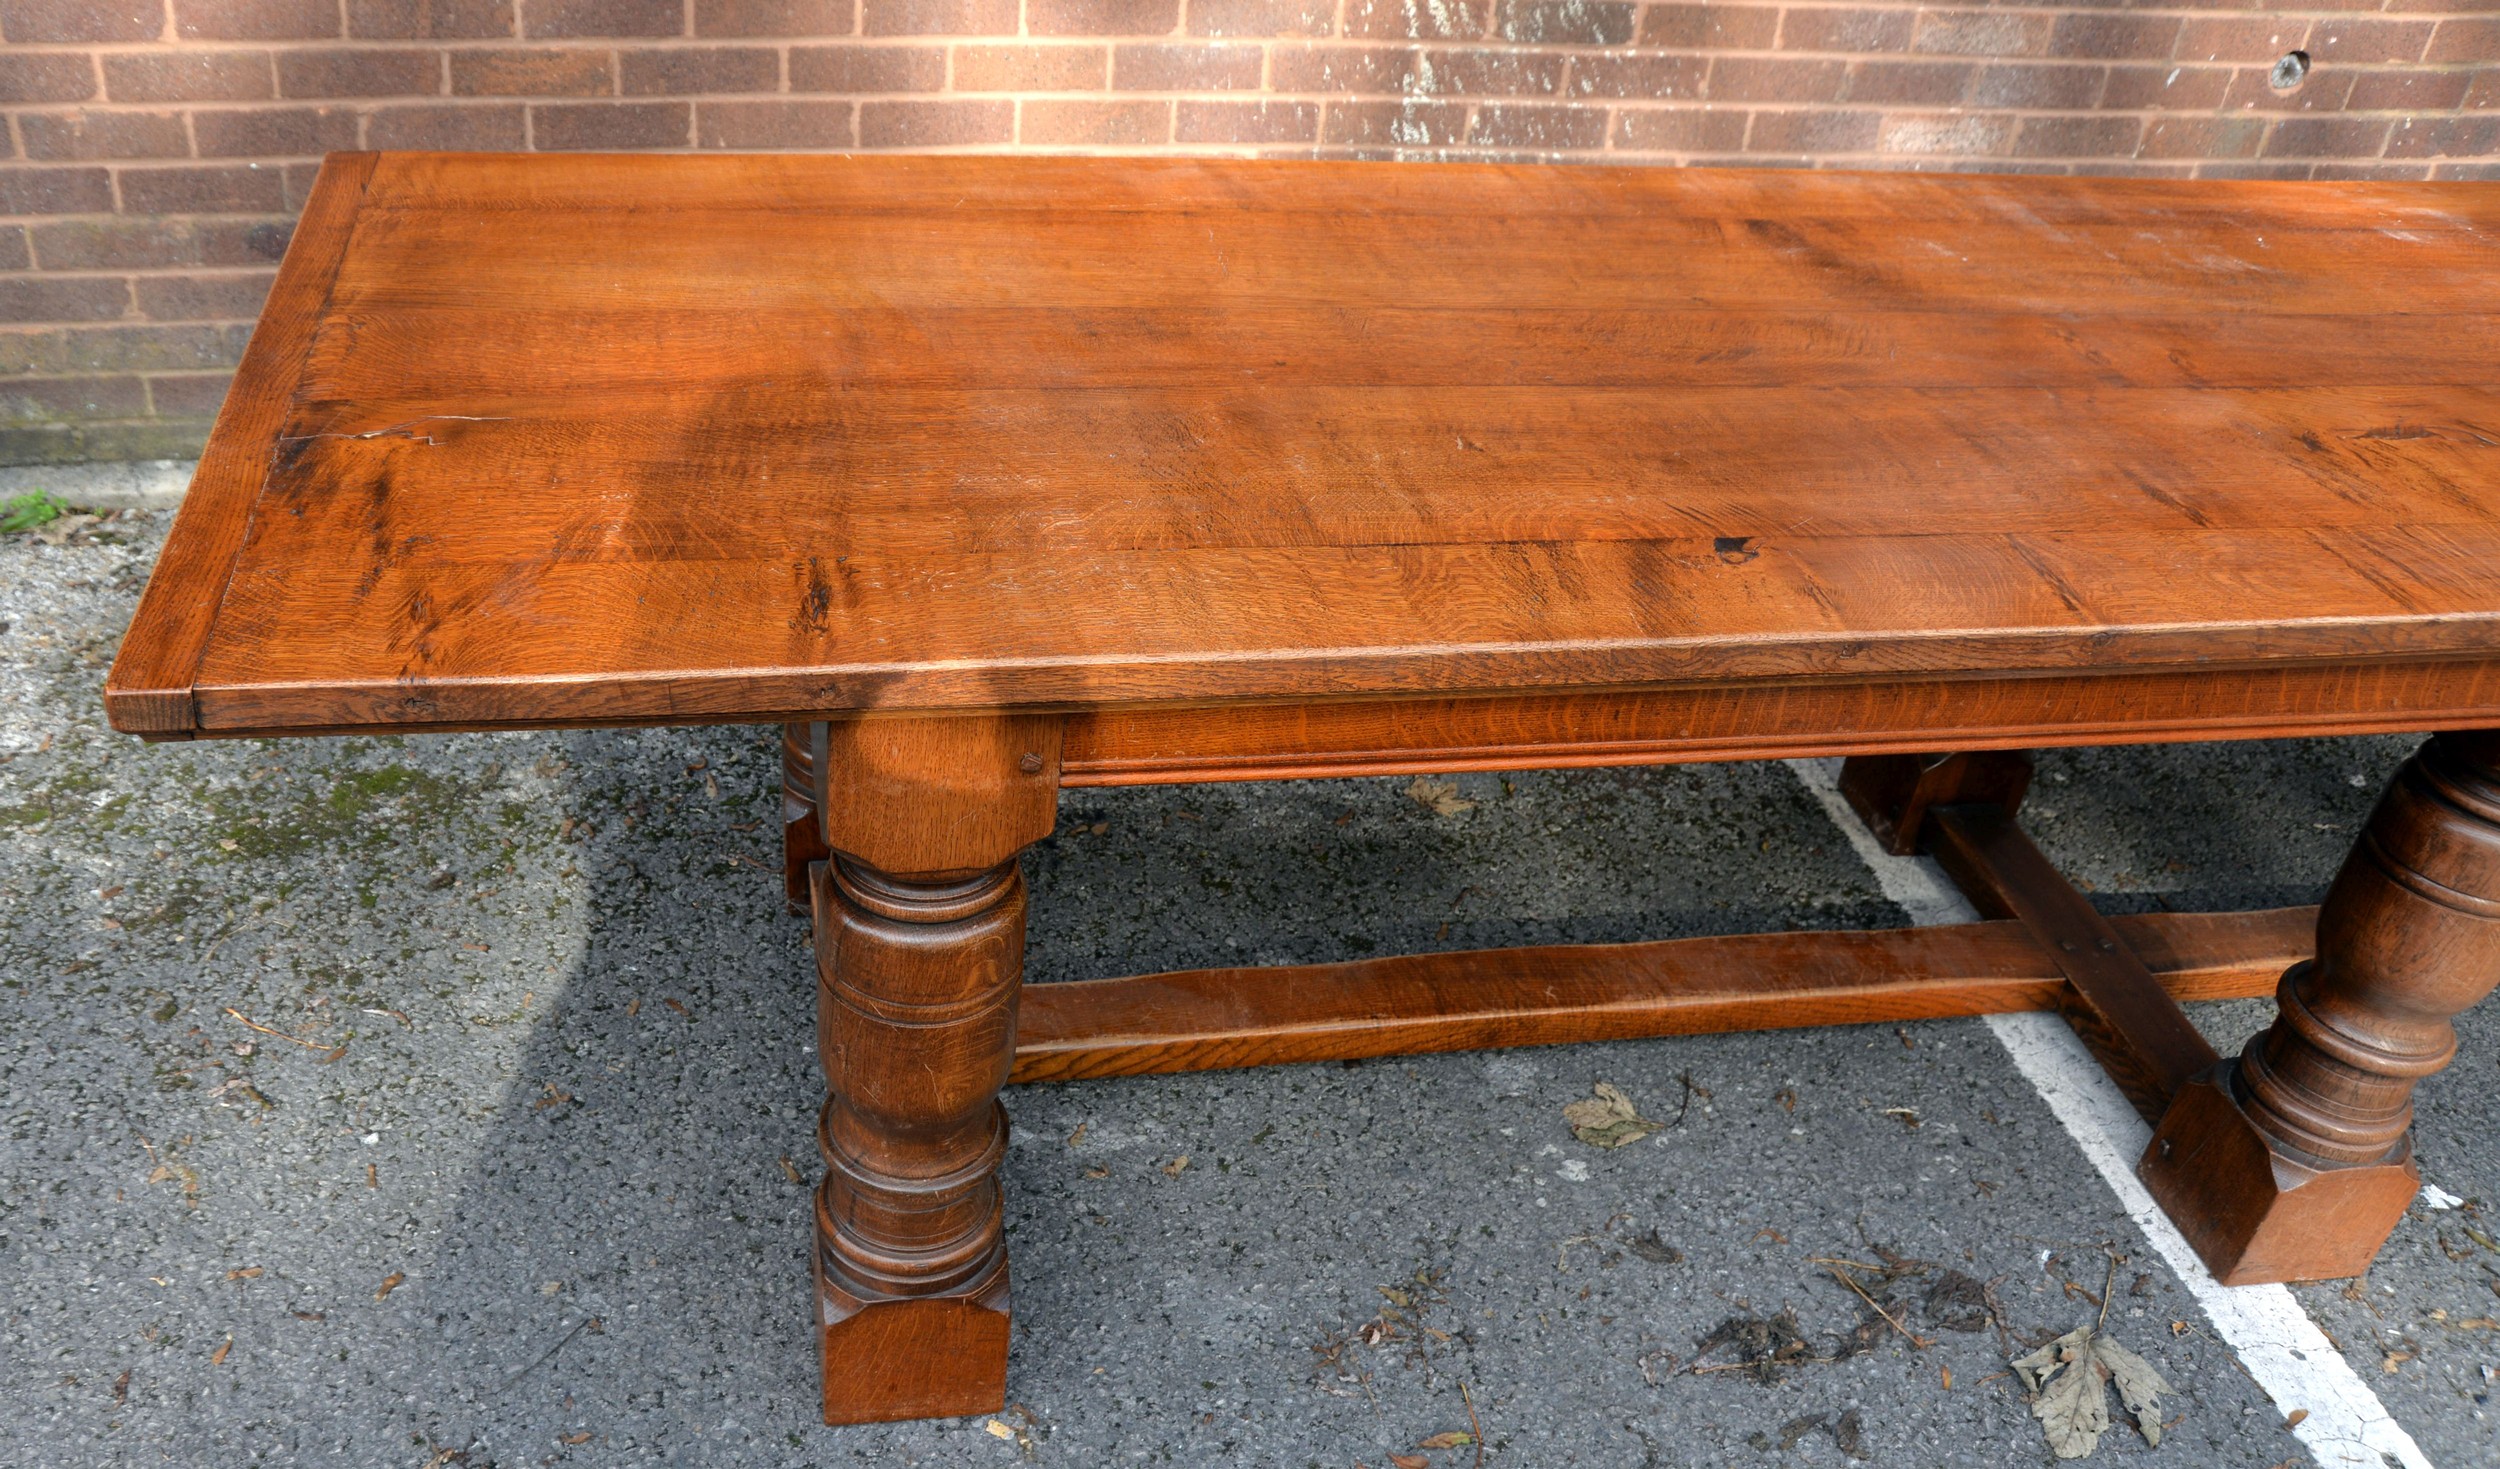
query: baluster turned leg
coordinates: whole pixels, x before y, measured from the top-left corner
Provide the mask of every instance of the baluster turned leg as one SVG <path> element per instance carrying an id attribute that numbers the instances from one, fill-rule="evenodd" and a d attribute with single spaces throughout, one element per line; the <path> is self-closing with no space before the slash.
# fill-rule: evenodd
<path id="1" fill-rule="evenodd" d="M 819 818 L 814 765 L 813 734 L 820 726 L 802 722 L 784 725 L 782 743 L 785 880 L 787 900 L 793 914 L 808 914 L 811 906 L 809 866 L 829 858 Z"/>
<path id="2" fill-rule="evenodd" d="M 2316 959 L 2291 968 L 2279 986 L 2279 1018 L 2239 1056 L 2184 1088 L 2160 1124 L 2138 1172 L 2220 1279 L 2231 1284 L 2346 1277 L 2363 1272 L 2421 1185 L 2409 1147 L 2414 1083 L 2448 1064 L 2456 1049 L 2451 1020 L 2500 982 L 2500 731 L 2438 735 L 2406 763 L 2382 798 L 2321 907 Z"/>
<path id="3" fill-rule="evenodd" d="M 835 855 L 811 866 L 819 979 L 817 1032 L 830 1090 L 818 1135 L 828 1173 L 817 1195 L 815 1263 L 828 1423 L 962 1415 L 1003 1408 L 1010 1318 L 998 1175 L 1007 1129 L 997 1096 L 1012 1063 L 1026 904 L 1016 853 L 1049 832 L 1055 815 L 1058 733 L 1055 719 L 974 718 L 838 722 L 828 727 L 824 837 Z"/>

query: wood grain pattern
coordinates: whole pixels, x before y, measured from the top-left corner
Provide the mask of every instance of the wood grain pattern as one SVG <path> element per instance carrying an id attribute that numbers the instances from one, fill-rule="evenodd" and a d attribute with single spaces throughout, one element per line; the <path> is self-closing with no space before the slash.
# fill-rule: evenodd
<path id="1" fill-rule="evenodd" d="M 1998 921 L 1891 931 L 1754 934 L 1636 943 L 1423 954 L 1331 964 L 1206 970 L 1027 987 L 1024 991 L 1011 1081 L 1038 1082 L 1511 1046 L 2056 1009 L 2067 1003 L 2065 973 L 2018 922 Z M 2244 998 L 2269 993 L 2282 965 L 2307 953 L 2316 910 L 2298 908 L 2236 914 L 2149 914 L 2114 918 L 2111 925 L 2177 1000 Z"/>
<path id="2" fill-rule="evenodd" d="M 2185 1089 L 2157 1126 L 2138 1173 L 2219 1278 L 2232 1284 L 2345 1277 L 2364 1271 L 2421 1188 L 2411 1146 L 2412 1094 L 2419 1079 L 2445 1068 L 2457 1053 L 2452 1019 L 2500 984 L 2500 730 L 2444 732 L 2415 753 L 2390 782 L 2319 910 L 2315 955 L 2288 969 L 2277 988 L 2278 1016 L 2235 1058 Z"/>
<path id="3" fill-rule="evenodd" d="M 1928 812 L 1928 847 L 1982 915 L 2019 920 L 2069 981 L 2059 1010 L 2132 1105 L 2149 1123 L 2158 1121 L 2182 1086 L 2218 1061 L 2217 1055 L 2109 919 L 2059 874 L 2011 816 L 1996 806 L 1951 805 Z"/>
<path id="4" fill-rule="evenodd" d="M 200 724 L 192 689 L 284 421 L 349 243 L 358 209 L 379 155 L 347 153 L 325 159 L 228 395 L 107 682 L 104 697 L 109 719 L 116 729 L 161 736 L 187 734 Z"/>
<path id="5" fill-rule="evenodd" d="M 2457 727 L 2500 698 L 2500 662 L 2465 659 L 2428 662 L 2344 663 L 2007 678 L 1770 680 L 1668 689 L 1436 699 L 1375 699 L 1080 712 L 1066 718 L 1060 779 L 1069 787 L 1309 778 L 1467 770 L 1570 768 L 1767 758 L 1986 750 L 2317 734 L 2382 733 Z"/>
<path id="6" fill-rule="evenodd" d="M 926 878 L 984 872 L 1014 859 L 1026 846 L 1051 834 L 1056 820 L 1061 721 L 1045 714 L 925 719 L 842 720 L 821 723 L 821 735 L 812 735 L 814 794 L 823 839 L 829 849 L 883 872 Z"/>
<path id="7" fill-rule="evenodd" d="M 2457 724 L 2500 719 L 2484 661 L 2500 630 L 2500 335 L 2489 329 L 2500 242 L 2489 193 L 2464 184 L 2290 184 L 1272 163 L 1165 159 L 388 157 L 348 218 L 308 218 L 306 245 L 341 258 L 306 352 L 246 366 L 248 393 L 293 406 L 251 502 L 230 584 L 210 592 L 182 530 L 160 601 L 218 606 L 189 687 L 202 734 L 781 719 L 876 711 L 1047 710 L 1114 721 L 1188 706 L 1814 683 L 2218 675 L 2203 688 L 2408 659 L 2418 704 Z M 2318 731 L 2375 717 L 2365 695 L 2254 712 L 2269 733 Z M 1840 704 L 1768 731 L 1803 744 L 1851 730 Z M 164 637 L 142 627 L 127 668 Z"/>
<path id="8" fill-rule="evenodd" d="M 1009 1071 L 1025 937 L 1025 886 L 1013 862 L 968 880 L 917 881 L 865 871 L 838 857 L 814 866 L 819 1047 L 829 1086 L 817 1133 L 826 1174 L 817 1191 L 815 1270 L 823 1362 L 823 1402 L 828 1423 L 995 1410 L 1002 1406 L 1010 1301 L 998 1169 L 1005 1152 L 1008 1124 L 996 1096 Z"/>

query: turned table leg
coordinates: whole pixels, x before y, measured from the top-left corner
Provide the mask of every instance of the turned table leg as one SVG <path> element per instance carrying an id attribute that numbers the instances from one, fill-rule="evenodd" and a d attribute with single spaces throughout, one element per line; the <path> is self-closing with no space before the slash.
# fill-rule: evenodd
<path id="1" fill-rule="evenodd" d="M 2450 1021 L 2500 982 L 2500 731 L 2437 735 L 2406 763 L 2384 795 L 2320 908 L 2316 959 L 2294 966 L 2280 982 L 2278 1019 L 2239 1056 L 2185 1086 L 2160 1122 L 2138 1172 L 2220 1279 L 2231 1284 L 2344 1277 L 2363 1273 L 2419 1188 L 2409 1140 L 2414 1084 L 2449 1063 L 2456 1046 Z"/>
<path id="2" fill-rule="evenodd" d="M 818 1135 L 827 1173 L 817 1195 L 815 1266 L 826 1422 L 841 1423 L 971 1414 L 1003 1408 L 1010 1318 L 998 1175 L 1007 1127 L 996 1096 L 1012 1064 L 1026 902 L 1016 854 L 1049 832 L 1055 816 L 1058 740 L 1056 719 L 857 720 L 826 725 L 815 789 L 839 794 L 820 806 L 822 837 L 833 856 L 810 865 L 818 971 L 818 1039 L 830 1089 Z"/>

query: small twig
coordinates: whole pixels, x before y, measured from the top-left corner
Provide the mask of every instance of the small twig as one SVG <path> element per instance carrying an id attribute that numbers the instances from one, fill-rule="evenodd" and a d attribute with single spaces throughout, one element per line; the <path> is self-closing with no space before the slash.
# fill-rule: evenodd
<path id="1" fill-rule="evenodd" d="M 1827 1266 L 1841 1266 L 1873 1273 L 1882 1273 L 1885 1267 L 1836 1257 L 1809 1257 L 1807 1262 Z"/>
<path id="2" fill-rule="evenodd" d="M 1870 1306 L 1888 1324 L 1912 1343 L 1915 1348 L 1922 1350 L 1934 1344 L 1933 1340 L 1920 1337 L 1910 1331 L 1879 1302 L 1851 1277 L 1838 1270 L 1827 1268 L 1827 1273 L 1848 1287 Z"/>
<path id="3" fill-rule="evenodd" d="M 1990 1322 L 1999 1338 L 2001 1350 L 2010 1358 L 2014 1354 L 2014 1344 L 2009 1332 L 2002 1306 L 1995 1296 L 1995 1287 L 2006 1278 L 1998 1274 L 1982 1284 L 1982 1300 L 1987 1309 Z"/>
<path id="4" fill-rule="evenodd" d="M 509 1390 L 538 1366 L 551 1359 L 594 1322 L 600 1318 L 586 1317 L 560 1340 L 536 1358 L 516 1372 L 497 1389 L 497 1396 Z"/>
<path id="5" fill-rule="evenodd" d="M 1696 1375 L 1729 1371 L 1751 1371 L 1767 1367 L 1787 1367 L 1799 1365 L 1828 1365 L 1840 1359 L 1829 1357 L 1802 1357 L 1793 1359 L 1766 1359 L 1716 1364 L 1697 1364 L 1687 1369 L 1688 1374 Z"/>
<path id="6" fill-rule="evenodd" d="M 2099 1303 L 2100 1313 L 2096 1328 L 2096 1332 L 2105 1327 L 2109 1303 L 2114 1291 L 2114 1278 L 2117 1265 L 2116 1255 L 2109 1256 L 2108 1269 L 2101 1301 Z"/>
<path id="7" fill-rule="evenodd" d="M 1459 1385 L 1470 1416 L 1471 1433 L 1475 1446 L 1475 1462 L 1477 1469 L 1481 1469 L 1484 1452 L 1484 1441 L 1480 1423 L 1472 1402 L 1472 1397 L 1463 1379 Z"/>
<path id="8" fill-rule="evenodd" d="M 1605 1242 L 1598 1236 L 1587 1234 L 1580 1234 L 1563 1239 L 1558 1245 L 1558 1272 L 1567 1270 L 1567 1254 L 1570 1247 L 1575 1244 L 1601 1245 Z"/>
<path id="9" fill-rule="evenodd" d="M 332 1050 L 331 1046 L 308 1040 L 262 1024 L 251 1019 L 232 1007 L 224 1007 L 225 1013 L 251 1030 L 313 1050 L 326 1053 Z"/>

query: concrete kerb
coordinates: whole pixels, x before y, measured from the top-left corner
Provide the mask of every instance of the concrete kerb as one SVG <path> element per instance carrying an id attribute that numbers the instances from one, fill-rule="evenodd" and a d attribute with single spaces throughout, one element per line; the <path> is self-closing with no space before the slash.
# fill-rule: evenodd
<path id="1" fill-rule="evenodd" d="M 151 460 L 147 461 L 0 466 L 0 503 L 38 490 L 76 509 L 161 509 L 179 506 L 197 463 L 183 460 Z"/>

